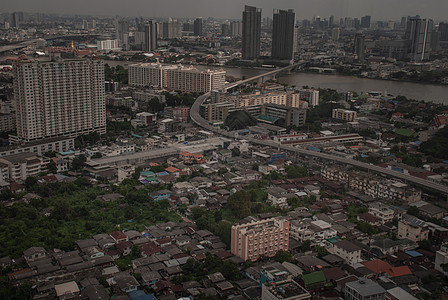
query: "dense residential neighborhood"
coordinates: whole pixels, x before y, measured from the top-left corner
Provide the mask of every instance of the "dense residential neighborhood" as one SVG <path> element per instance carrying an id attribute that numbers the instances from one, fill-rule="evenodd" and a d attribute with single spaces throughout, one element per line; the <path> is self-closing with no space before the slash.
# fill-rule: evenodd
<path id="1" fill-rule="evenodd" d="M 343 16 L 297 20 L 294 9 L 276 9 L 266 17 L 261 8 L 246 5 L 238 8 L 241 19 L 143 17 L 64 15 L 18 12 L 0 12 L 0 233 L 0 299 L 180 300 L 195 299 L 303 300 L 308 299 L 386 300 L 448 299 L 448 106 L 446 102 L 448 23 L 414 15 L 396 22 Z M 316 81 L 321 76 L 342 84 L 334 87 Z M 395 85 L 403 95 L 387 90 Z M 354 81 L 350 88 L 343 87 L 343 81 Z M 314 84 L 302 83 L 306 76 Z"/>

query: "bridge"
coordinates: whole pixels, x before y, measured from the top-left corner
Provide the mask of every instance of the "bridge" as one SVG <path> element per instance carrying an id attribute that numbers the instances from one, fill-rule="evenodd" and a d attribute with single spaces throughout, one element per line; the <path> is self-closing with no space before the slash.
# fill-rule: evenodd
<path id="1" fill-rule="evenodd" d="M 200 116 L 199 111 L 200 106 L 210 95 L 210 93 L 206 93 L 197 98 L 190 111 L 190 116 L 193 122 L 205 129 L 227 137 L 247 140 L 252 143 L 264 146 L 269 146 L 286 151 L 294 153 L 299 156 L 314 157 L 325 160 L 337 162 L 346 165 L 350 165 L 388 176 L 396 178 L 442 193 L 448 197 L 448 186 L 442 184 L 417 177 L 373 165 L 359 161 L 336 156 L 304 149 L 297 148 L 293 146 L 281 144 L 272 140 L 260 140 L 245 136 L 241 137 L 235 136 L 234 133 L 218 128 L 211 126 L 205 119 Z M 304 63 L 299 63 L 284 68 L 278 69 L 259 75 L 227 85 L 225 89 L 232 88 L 255 80 L 289 70 L 290 70 L 303 64 Z"/>

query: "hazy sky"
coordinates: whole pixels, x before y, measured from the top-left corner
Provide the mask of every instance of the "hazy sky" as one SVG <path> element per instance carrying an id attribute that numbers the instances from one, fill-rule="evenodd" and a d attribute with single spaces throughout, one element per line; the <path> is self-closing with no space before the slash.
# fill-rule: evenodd
<path id="1" fill-rule="evenodd" d="M 309 19 L 317 15 L 324 17 L 332 15 L 339 17 L 343 16 L 360 17 L 364 15 L 371 15 L 374 20 L 397 20 L 403 16 L 419 14 L 422 18 L 431 18 L 437 20 L 448 20 L 448 0 L 274 0 L 174 0 L 58 0 L 2 0 L 0 4 L 0 11 L 18 11 L 78 14 L 111 15 L 153 17 L 210 17 L 240 19 L 244 4 L 260 7 L 263 11 L 263 17 L 272 15 L 272 9 L 277 8 L 284 9 L 293 8 L 298 19 Z"/>

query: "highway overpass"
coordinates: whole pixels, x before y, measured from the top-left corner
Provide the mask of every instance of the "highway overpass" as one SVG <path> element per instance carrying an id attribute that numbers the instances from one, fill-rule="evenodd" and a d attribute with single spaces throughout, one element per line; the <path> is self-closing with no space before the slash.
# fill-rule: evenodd
<path id="1" fill-rule="evenodd" d="M 271 140 L 259 140 L 245 136 L 241 137 L 235 137 L 234 134 L 222 129 L 211 126 L 206 120 L 199 115 L 199 106 L 210 96 L 210 92 L 200 96 L 199 96 L 193 105 L 190 111 L 190 116 L 193 122 L 205 129 L 231 138 L 238 138 L 246 140 L 254 144 L 269 146 L 286 151 L 293 152 L 302 156 L 316 157 L 322 159 L 338 162 L 345 165 L 350 165 L 403 180 L 407 182 L 422 186 L 422 187 L 442 193 L 448 197 L 448 186 L 442 184 L 417 177 L 395 171 L 355 160 L 335 156 L 328 154 L 298 148 L 288 145 L 282 145 Z M 232 88 L 260 78 L 270 76 L 301 65 L 301 63 L 284 68 L 275 70 L 230 84 L 225 88 Z"/>

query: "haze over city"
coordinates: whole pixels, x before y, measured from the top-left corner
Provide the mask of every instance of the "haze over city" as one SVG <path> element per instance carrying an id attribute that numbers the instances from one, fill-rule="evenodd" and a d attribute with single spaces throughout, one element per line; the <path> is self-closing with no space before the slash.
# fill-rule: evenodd
<path id="1" fill-rule="evenodd" d="M 39 1 L 25 0 L 3 2 L 1 8 L 5 11 L 17 11 L 72 14 L 109 15 L 155 17 L 210 17 L 236 19 L 241 18 L 241 9 L 245 4 L 263 8 L 263 16 L 272 16 L 272 10 L 277 8 L 284 9 L 291 8 L 295 9 L 298 18 L 303 19 L 318 15 L 325 16 L 334 15 L 338 17 L 366 15 L 371 15 L 373 19 L 382 20 L 397 19 L 402 16 L 413 15 L 419 15 L 437 20 L 446 20 L 446 11 L 448 11 L 448 1 L 442 0 L 430 0 L 426 1 L 412 0 L 395 0 L 391 1 L 385 0 L 372 1 L 368 0 L 307 0 L 253 1 L 232 0 L 228 1 L 208 0 L 198 0 L 188 1 L 178 0 L 156 1 L 132 0 L 126 2 L 115 0 L 100 0 L 90 1 L 86 0 L 72 1 L 65 1 L 45 0 Z"/>

